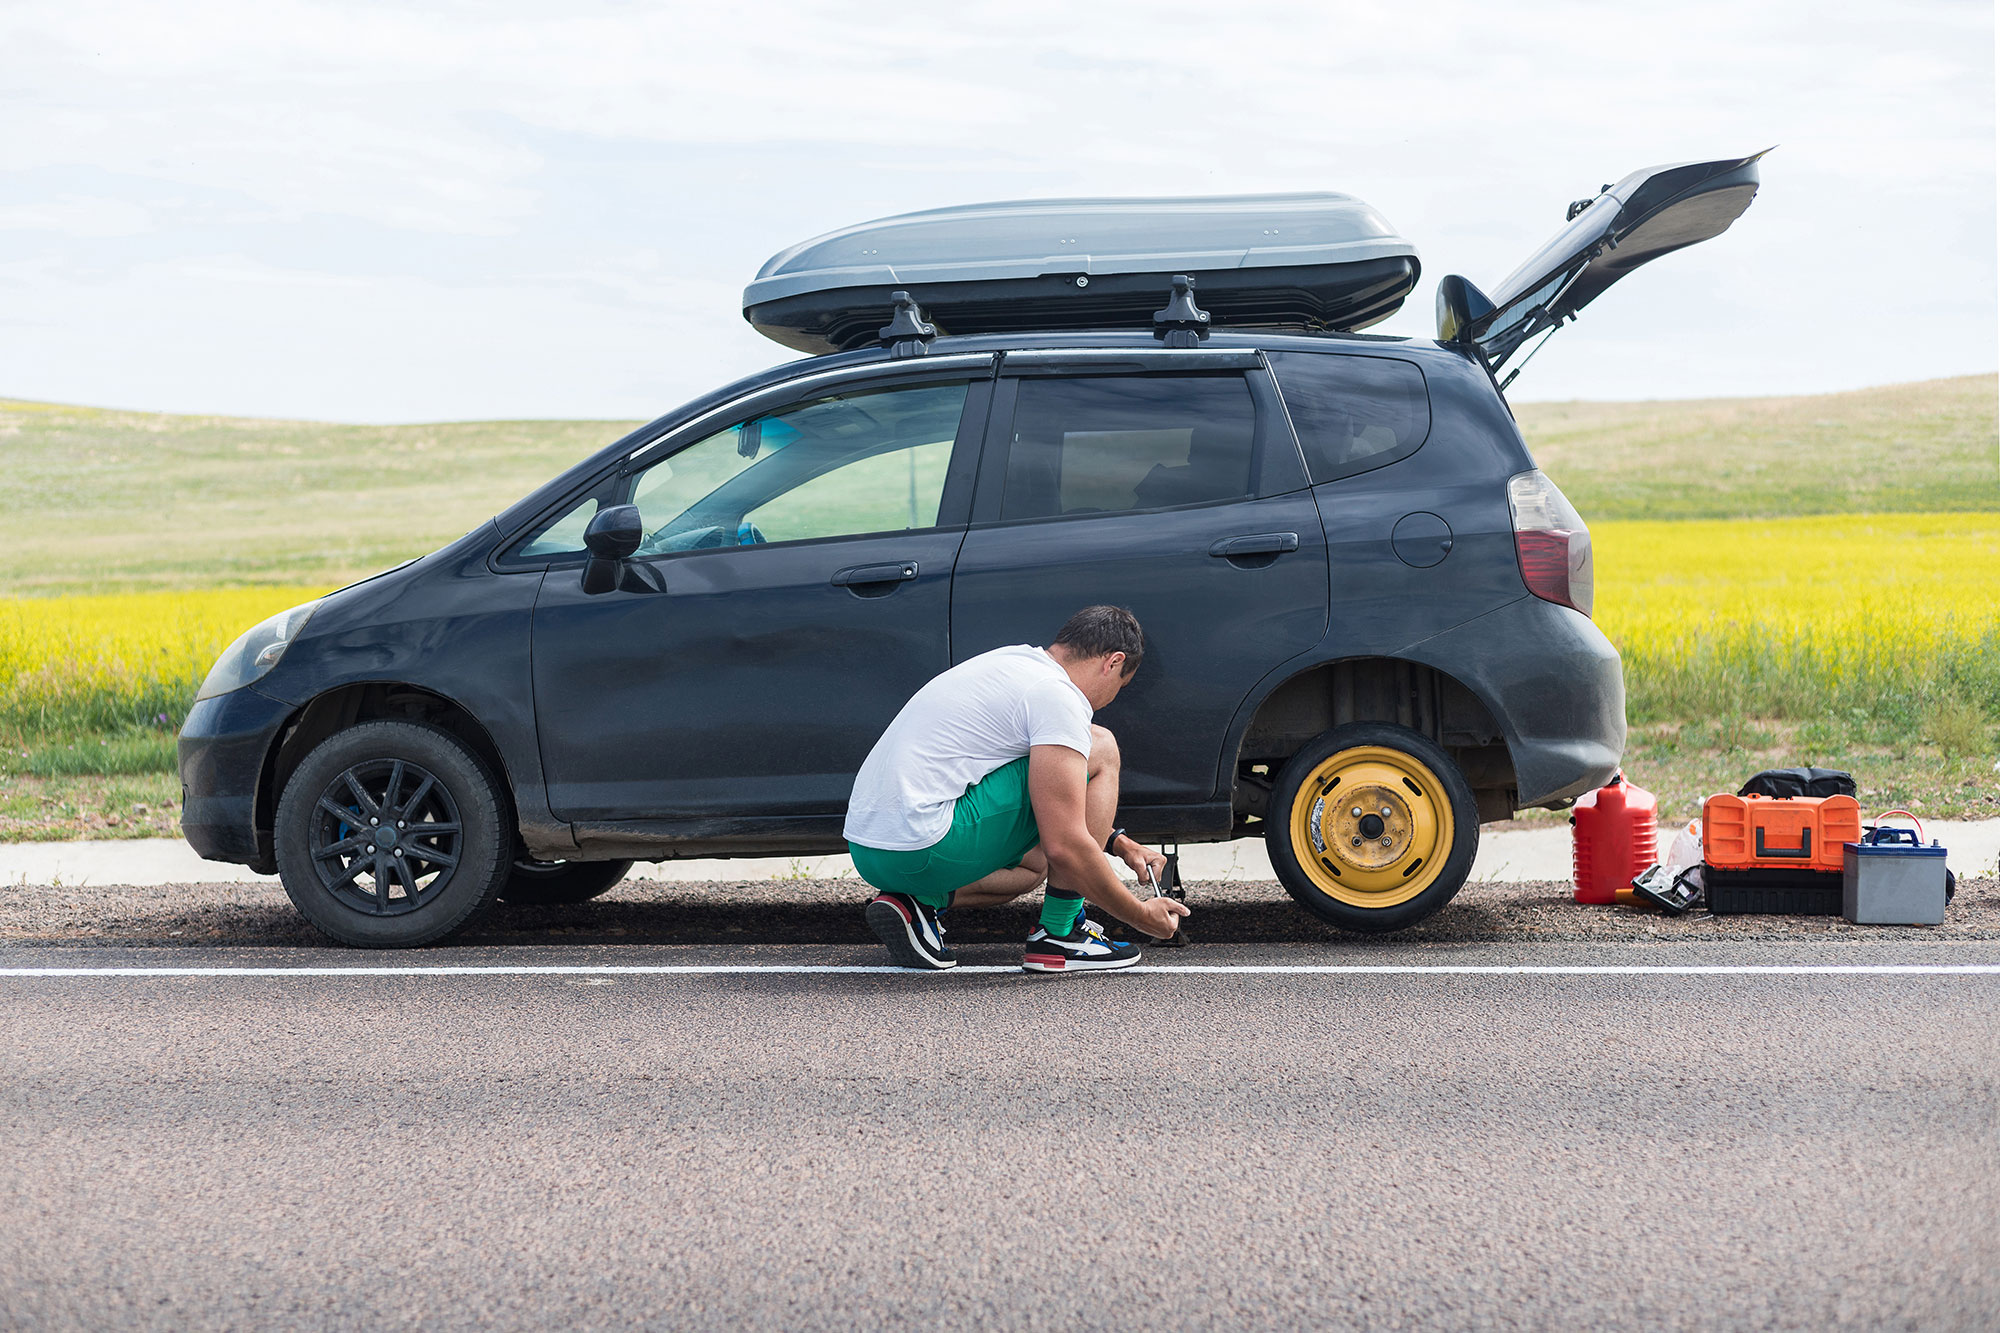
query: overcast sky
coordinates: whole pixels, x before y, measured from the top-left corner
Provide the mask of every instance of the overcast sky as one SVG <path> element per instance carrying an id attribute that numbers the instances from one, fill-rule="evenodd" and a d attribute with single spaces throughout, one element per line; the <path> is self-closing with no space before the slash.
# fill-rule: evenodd
<path id="1" fill-rule="evenodd" d="M 1513 390 L 1517 398 L 1637 398 L 1813 392 L 1996 368 L 1994 7 L 1992 3 L 1779 4 L 1084 3 L 919 4 L 303 3 L 293 0 L 101 4 L 0 2 L 0 395 L 154 409 L 360 420 L 651 416 L 724 380 L 791 356 L 741 320 L 740 289 L 773 251 L 837 226 L 914 208 L 1015 197 L 1344 190 L 1372 203 L 1418 246 L 1425 274 L 1412 301 L 1380 331 L 1428 335 L 1436 280 L 1454 271 L 1490 287 L 1562 223 L 1565 204 L 1644 164 L 1741 155 L 1774 145 L 1757 202 L 1728 234 L 1633 275 L 1554 339 Z"/>

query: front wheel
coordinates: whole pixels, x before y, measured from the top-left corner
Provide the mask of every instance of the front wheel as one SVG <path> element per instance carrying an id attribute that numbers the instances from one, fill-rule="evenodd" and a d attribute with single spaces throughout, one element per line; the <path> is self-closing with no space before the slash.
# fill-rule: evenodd
<path id="1" fill-rule="evenodd" d="M 514 839 L 498 784 L 478 757 L 458 739 L 432 726 L 398 721 L 368 721 L 333 735 L 310 752 L 287 781 L 276 815 L 276 851 L 282 885 L 300 912 L 321 932 L 344 944 L 383 948 L 410 947 L 434 942 L 465 926 L 491 903 L 507 876 Z"/>
<path id="2" fill-rule="evenodd" d="M 1358 722 L 1329 730 L 1291 759 L 1280 772 L 1271 803 L 1266 838 L 1271 861 L 1281 883 L 1296 901 L 1334 926 L 1355 932 L 1380 933 L 1406 928 L 1435 913 L 1453 898 L 1469 875 L 1477 847 L 1479 825 L 1474 795 L 1455 763 L 1442 748 L 1422 734 L 1390 724 Z"/>
<path id="3" fill-rule="evenodd" d="M 507 881 L 500 891 L 501 898 L 511 903 L 531 905 L 561 905 L 581 903 L 606 893 L 624 879 L 634 863 L 629 860 L 598 862 L 543 862 L 520 858 L 513 863 Z"/>

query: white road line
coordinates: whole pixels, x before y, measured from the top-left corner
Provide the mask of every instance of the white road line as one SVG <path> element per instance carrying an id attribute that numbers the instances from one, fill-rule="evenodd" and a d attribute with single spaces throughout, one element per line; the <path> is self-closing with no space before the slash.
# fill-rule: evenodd
<path id="1" fill-rule="evenodd" d="M 886 975 L 936 977 L 970 973 L 1031 975 L 1012 965 L 964 965 L 944 973 L 882 965 L 761 964 L 669 965 L 505 965 L 225 967 L 126 966 L 0 968 L 0 977 L 37 978 L 100 977 L 291 977 L 665 975 Z M 1361 975 L 1729 976 L 1734 975 L 1832 975 L 1903 976 L 2000 975 L 2000 963 L 1986 964 L 1693 964 L 1689 965 L 1363 964 L 1143 964 L 1128 971 L 1147 974 Z"/>

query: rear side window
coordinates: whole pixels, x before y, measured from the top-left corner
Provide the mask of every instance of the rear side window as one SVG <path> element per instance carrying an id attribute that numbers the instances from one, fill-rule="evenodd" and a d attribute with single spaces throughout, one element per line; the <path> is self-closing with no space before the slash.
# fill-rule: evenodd
<path id="1" fill-rule="evenodd" d="M 1251 391 L 1241 374 L 1097 376 L 1026 378 L 1019 383 L 1002 505 L 1002 520 L 1156 509 L 1239 498 L 1251 494 L 1257 418 Z"/>
<path id="2" fill-rule="evenodd" d="M 1323 483 L 1388 464 L 1410 455 L 1424 442 L 1430 427 L 1429 398 L 1422 374 L 1412 362 L 1353 355 L 1285 352 L 1268 356 L 1308 464 L 1313 483 Z"/>

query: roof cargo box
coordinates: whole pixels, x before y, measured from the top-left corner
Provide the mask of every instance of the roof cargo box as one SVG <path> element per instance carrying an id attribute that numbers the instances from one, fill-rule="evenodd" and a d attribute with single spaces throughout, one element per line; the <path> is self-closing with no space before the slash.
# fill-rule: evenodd
<path id="1" fill-rule="evenodd" d="M 1150 328 L 1176 274 L 1191 275 L 1211 326 L 1352 331 L 1395 313 L 1419 278 L 1417 251 L 1372 208 L 1351 196 L 1329 192 L 1199 198 L 1038 200 L 962 206 L 896 216 L 835 231 L 785 250 L 768 261 L 744 293 L 744 317 L 761 332 L 787 347 L 819 354 L 873 343 L 892 316 L 891 291 L 907 290 L 942 334 Z"/>

